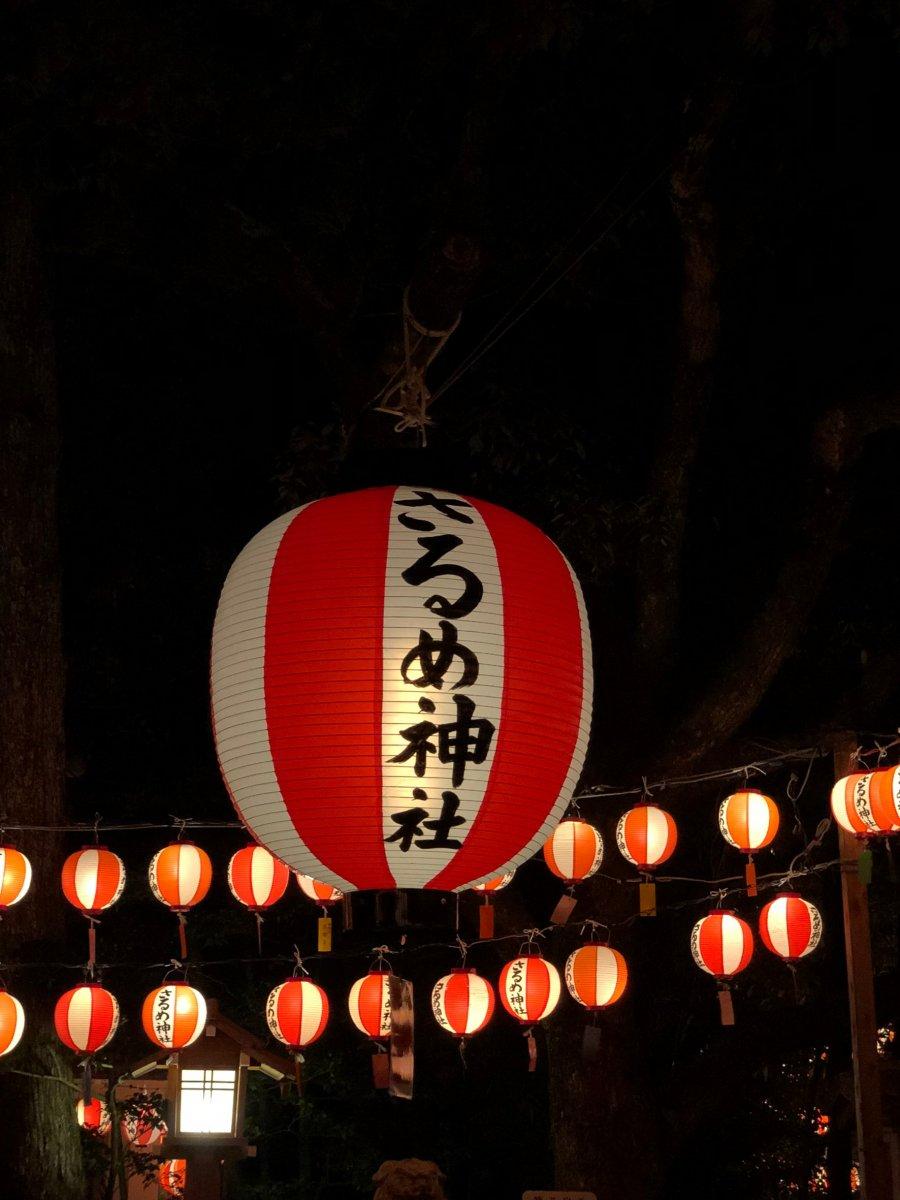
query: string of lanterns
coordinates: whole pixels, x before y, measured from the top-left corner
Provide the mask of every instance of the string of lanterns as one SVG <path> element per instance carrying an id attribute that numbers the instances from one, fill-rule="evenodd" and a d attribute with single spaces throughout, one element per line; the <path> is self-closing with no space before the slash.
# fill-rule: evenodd
<path id="1" fill-rule="evenodd" d="M 839 825 L 866 841 L 900 832 L 900 767 L 857 773 L 838 781 L 831 794 L 831 812 Z M 95 969 L 94 922 L 121 897 L 126 878 L 121 858 L 100 844 L 71 853 L 62 866 L 61 881 L 64 898 L 89 920 L 89 975 Z M 113 1038 L 119 1022 L 119 1006 L 113 994 L 91 979 L 60 997 L 54 1013 L 57 1035 L 68 1048 L 84 1056 L 85 1086 L 89 1086 L 91 1058 Z M 750 925 L 734 914 L 718 908 L 696 923 L 691 936 L 691 950 L 697 965 L 717 980 L 724 1021 L 729 1018 L 728 982 L 749 965 L 755 947 Z M 531 1048 L 533 1026 L 554 1011 L 561 993 L 559 972 L 530 944 L 501 970 L 498 988 L 501 1006 L 524 1027 Z M 149 877 L 155 895 L 179 916 L 182 934 L 184 913 L 207 896 L 213 867 L 205 850 L 181 839 L 160 850 L 151 861 Z M 791 966 L 814 951 L 822 937 L 822 918 L 815 906 L 794 892 L 783 892 L 765 905 L 759 917 L 759 935 L 766 949 Z M 194 1042 L 206 1024 L 206 1003 L 199 990 L 181 982 L 164 984 L 148 995 L 143 1008 L 144 1031 L 156 1045 L 174 1051 Z M 319 1038 L 328 1022 L 328 996 L 311 980 L 293 978 L 273 989 L 265 1010 L 272 1033 L 297 1052 Z M 779 810 L 770 796 L 746 788 L 725 797 L 718 809 L 719 828 L 727 843 L 748 856 L 746 879 L 748 896 L 758 891 L 751 855 L 772 842 L 779 827 Z M 494 1012 L 492 984 L 463 966 L 438 981 L 432 993 L 432 1009 L 439 1024 L 463 1040 L 483 1029 Z M 565 963 L 565 982 L 571 997 L 591 1011 L 616 1003 L 627 986 L 627 965 L 618 950 L 593 943 L 576 950 Z M 678 840 L 672 815 L 644 801 L 626 812 L 618 821 L 616 842 L 624 857 L 645 876 L 671 857 Z M 256 915 L 285 896 L 290 870 L 263 847 L 251 844 L 234 853 L 227 867 L 231 894 Z M 543 850 L 548 867 L 571 888 L 597 872 L 603 861 L 603 841 L 599 831 L 579 817 L 563 821 L 548 839 Z M 389 971 L 375 968 L 350 989 L 349 1011 L 356 1028 L 377 1042 L 390 1036 Z M 10 909 L 27 895 L 33 876 L 28 858 L 14 846 L 0 846 L 0 909 Z M 12 1052 L 23 1037 L 25 1018 L 21 1003 L 0 987 L 0 1056 Z M 299 889 L 323 908 L 343 898 L 339 890 L 296 872 Z M 513 879 L 511 870 L 472 887 L 486 902 Z"/>

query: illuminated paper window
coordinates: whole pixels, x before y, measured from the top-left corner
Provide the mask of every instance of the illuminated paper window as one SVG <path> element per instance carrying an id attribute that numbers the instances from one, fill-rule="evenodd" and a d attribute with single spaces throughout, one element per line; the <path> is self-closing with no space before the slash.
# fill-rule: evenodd
<path id="1" fill-rule="evenodd" d="M 181 1082 L 179 1116 L 179 1133 L 191 1133 L 231 1134 L 234 1126 L 236 1071 L 228 1069 L 184 1069 L 181 1073 Z"/>

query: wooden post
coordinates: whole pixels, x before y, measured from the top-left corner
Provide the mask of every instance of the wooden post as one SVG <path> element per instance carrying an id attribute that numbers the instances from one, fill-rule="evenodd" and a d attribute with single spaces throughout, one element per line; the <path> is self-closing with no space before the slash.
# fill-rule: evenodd
<path id="1" fill-rule="evenodd" d="M 857 1142 L 862 1195 L 868 1200 L 888 1200 L 892 1196 L 890 1160 L 884 1134 L 879 1063 L 876 1048 L 876 1017 L 867 889 L 860 883 L 856 865 L 863 847 L 860 840 L 841 829 L 839 835 L 844 931 L 851 1027 Z M 835 778 L 839 779 L 858 770 L 852 756 L 856 746 L 855 736 L 845 733 L 837 736 L 833 743 Z"/>

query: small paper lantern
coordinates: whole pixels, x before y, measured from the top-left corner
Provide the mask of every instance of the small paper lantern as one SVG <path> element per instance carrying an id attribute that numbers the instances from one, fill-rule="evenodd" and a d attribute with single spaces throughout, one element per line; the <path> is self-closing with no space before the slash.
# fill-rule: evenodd
<path id="1" fill-rule="evenodd" d="M 822 917 L 817 907 L 795 893 L 781 893 L 763 907 L 759 919 L 759 931 L 763 943 L 769 951 L 789 962 L 794 962 L 814 951 L 820 942 L 822 931 Z"/>
<path id="2" fill-rule="evenodd" d="M 162 1144 L 168 1131 L 166 1124 L 160 1120 L 158 1114 L 149 1109 L 147 1109 L 123 1119 L 121 1125 L 123 1137 L 132 1145 L 144 1148 Z"/>
<path id="3" fill-rule="evenodd" d="M 317 904 L 326 906 L 341 901 L 344 893 L 339 889 L 296 871 L 297 881 L 301 891 L 306 896 Z"/>
<path id="4" fill-rule="evenodd" d="M 55 1007 L 54 1020 L 57 1035 L 66 1046 L 76 1052 L 92 1055 L 109 1043 L 118 1028 L 119 1018 L 119 1005 L 114 995 L 98 984 L 90 983 L 69 990 L 60 997 Z"/>
<path id="5" fill-rule="evenodd" d="M 432 1011 L 440 1027 L 460 1038 L 471 1036 L 483 1029 L 492 1018 L 495 1004 L 494 991 L 490 983 L 471 970 L 459 968 L 439 979 L 432 990 Z"/>
<path id="6" fill-rule="evenodd" d="M 593 876 L 602 864 L 604 847 L 602 838 L 598 830 L 590 824 L 581 820 L 572 819 L 561 822 L 544 845 L 543 852 L 546 863 L 553 873 L 570 884 Z"/>
<path id="7" fill-rule="evenodd" d="M 20 1042 L 25 1028 L 25 1022 L 24 1011 L 18 999 L 4 989 L 0 988 L 0 1057 L 12 1052 Z"/>
<path id="8" fill-rule="evenodd" d="M 719 980 L 727 980 L 744 970 L 750 961 L 754 948 L 752 932 L 748 924 L 730 911 L 716 910 L 697 922 L 693 928 L 691 939 L 691 950 L 694 960 L 701 969 Z"/>
<path id="9" fill-rule="evenodd" d="M 565 979 L 568 991 L 577 1002 L 590 1010 L 595 1011 L 613 1004 L 620 999 L 627 985 L 628 975 L 627 964 L 621 953 L 611 947 L 592 943 L 581 947 L 568 956 L 565 967 Z"/>
<path id="10" fill-rule="evenodd" d="M 472 890 L 480 894 L 492 894 L 505 888 L 510 884 L 515 875 L 515 871 L 508 871 L 494 877 L 482 883 L 474 885 Z"/>
<path id="11" fill-rule="evenodd" d="M 227 879 L 230 890 L 238 901 L 254 912 L 268 908 L 282 898 L 288 885 L 290 874 L 289 868 L 277 859 L 265 848 L 256 844 L 251 844 L 236 852 L 229 861 Z"/>
<path id="12" fill-rule="evenodd" d="M 160 1164 L 158 1172 L 158 1181 L 163 1190 L 169 1195 L 176 1197 L 184 1196 L 187 1178 L 187 1163 L 185 1158 L 166 1160 Z"/>
<path id="13" fill-rule="evenodd" d="M 650 804 L 639 804 L 622 815 L 617 824 L 616 837 L 618 848 L 625 859 L 643 871 L 653 870 L 671 857 L 677 845 L 677 831 L 674 820 L 669 813 L 658 807 Z"/>
<path id="14" fill-rule="evenodd" d="M 30 862 L 26 856 L 12 846 L 2 845 L 0 849 L 0 913 L 19 902 L 28 892 L 32 878 L 32 870 Z"/>
<path id="15" fill-rule="evenodd" d="M 123 862 L 116 854 L 104 847 L 97 846 L 83 848 L 67 857 L 62 869 L 62 890 L 67 901 L 85 915 L 95 915 L 108 908 L 118 900 L 122 893 L 125 881 L 125 871 Z"/>
<path id="16" fill-rule="evenodd" d="M 771 844 L 777 834 L 779 826 L 779 811 L 774 801 L 764 793 L 748 790 L 741 790 L 726 797 L 719 806 L 719 825 L 722 835 L 728 843 L 746 854 L 751 854 Z"/>
<path id="17" fill-rule="evenodd" d="M 152 991 L 145 999 L 142 1010 L 142 1021 L 145 1034 L 155 1044 L 167 1050 L 181 1050 L 195 1042 L 205 1028 L 207 1019 L 207 1008 L 204 996 L 196 989 L 184 983 L 165 983 Z"/>
<path id="18" fill-rule="evenodd" d="M 101 1099 L 94 1097 L 86 1105 L 83 1099 L 79 1099 L 76 1106 L 76 1123 L 87 1132 L 103 1138 L 110 1131 L 111 1123 L 110 1115 L 107 1106 Z"/>
<path id="19" fill-rule="evenodd" d="M 155 854 L 149 867 L 149 879 L 151 890 L 156 898 L 174 911 L 183 913 L 203 900 L 208 892 L 212 877 L 212 866 L 208 855 L 204 850 L 190 842 L 177 842 L 169 845 Z"/>
<path id="20" fill-rule="evenodd" d="M 870 836 L 879 832 L 878 822 L 873 809 L 870 788 L 872 773 L 856 773 L 839 779 L 831 791 L 831 811 L 838 825 L 848 832 L 860 836 Z"/>
<path id="21" fill-rule="evenodd" d="M 329 1018 L 329 1003 L 326 993 L 318 985 L 307 979 L 291 978 L 275 987 L 269 994 L 266 1007 L 266 1017 L 269 1028 L 273 1035 L 295 1051 L 314 1043 L 323 1033 Z"/>
<path id="22" fill-rule="evenodd" d="M 213 721 L 219 762 L 230 794 L 246 826 L 291 867 L 343 890 L 404 888 L 463 889 L 526 861 L 543 845 L 571 798 L 586 752 L 591 706 L 591 651 L 583 598 L 570 566 L 555 545 L 531 524 L 491 504 L 446 492 L 404 487 L 383 487 L 314 501 L 277 519 L 254 538 L 234 563 L 222 590 L 213 635 L 211 673 Z"/>
<path id="23" fill-rule="evenodd" d="M 390 973 L 386 971 L 372 971 L 352 985 L 348 1000 L 349 1013 L 354 1024 L 360 1031 L 376 1041 L 387 1040 L 391 1034 L 391 1008 L 389 986 Z"/>
<path id="24" fill-rule="evenodd" d="M 506 1011 L 523 1025 L 530 1026 L 550 1015 L 557 1006 L 561 991 L 560 975 L 554 965 L 537 955 L 526 954 L 507 963 L 501 971 L 498 987 L 501 1002 Z"/>

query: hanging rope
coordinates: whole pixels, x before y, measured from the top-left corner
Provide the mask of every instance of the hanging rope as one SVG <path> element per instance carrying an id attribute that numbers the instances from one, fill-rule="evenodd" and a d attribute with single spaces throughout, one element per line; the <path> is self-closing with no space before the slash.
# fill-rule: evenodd
<path id="1" fill-rule="evenodd" d="M 401 433 L 409 429 L 416 429 L 420 445 L 427 446 L 427 427 L 433 423 L 427 412 L 432 398 L 425 379 L 426 371 L 458 326 L 460 315 L 448 330 L 431 330 L 417 321 L 410 309 L 407 288 L 403 297 L 402 326 L 404 354 L 403 363 L 377 397 L 376 411 L 398 418 L 394 426 L 395 432 Z"/>

